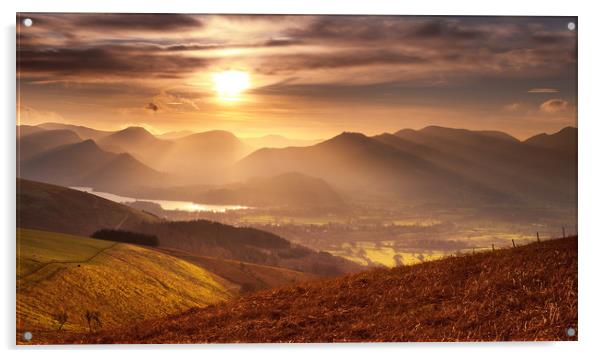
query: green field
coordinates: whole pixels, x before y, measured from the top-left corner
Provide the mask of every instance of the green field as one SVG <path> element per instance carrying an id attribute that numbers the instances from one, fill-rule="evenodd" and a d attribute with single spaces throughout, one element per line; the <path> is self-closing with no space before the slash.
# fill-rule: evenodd
<path id="1" fill-rule="evenodd" d="M 69 316 L 63 330 L 82 331 L 89 329 L 84 316 L 87 310 L 99 312 L 102 327 L 109 327 L 180 312 L 191 307 L 200 307 L 228 299 L 233 295 L 218 277 L 198 266 L 183 260 L 155 250 L 138 246 L 88 238 L 34 230 L 17 229 L 17 330 L 46 331 L 58 330 L 59 324 L 53 317 L 64 312 Z"/>

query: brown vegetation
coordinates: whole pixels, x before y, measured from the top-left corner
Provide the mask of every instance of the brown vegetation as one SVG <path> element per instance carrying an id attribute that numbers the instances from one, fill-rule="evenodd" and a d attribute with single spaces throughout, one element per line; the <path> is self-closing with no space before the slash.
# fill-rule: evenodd
<path id="1" fill-rule="evenodd" d="M 198 266 L 225 280 L 225 284 L 236 286 L 230 289 L 238 293 L 248 293 L 270 288 L 292 285 L 305 281 L 314 280 L 317 276 L 307 273 L 288 269 L 271 266 L 261 265 L 240 261 L 223 259 L 212 257 L 195 255 L 179 250 L 161 248 L 160 251 Z"/>
<path id="2" fill-rule="evenodd" d="M 152 320 L 131 327 L 114 329 L 96 333 L 67 336 L 56 336 L 53 342 L 92 343 L 174 343 L 231 342 L 355 342 L 378 341 L 448 341 L 575 340 L 565 333 L 569 327 L 577 328 L 577 237 L 530 244 L 515 248 L 455 257 L 413 266 L 375 270 L 334 279 L 310 282 L 294 287 L 268 290 L 228 302 L 190 311 L 164 319 Z"/>

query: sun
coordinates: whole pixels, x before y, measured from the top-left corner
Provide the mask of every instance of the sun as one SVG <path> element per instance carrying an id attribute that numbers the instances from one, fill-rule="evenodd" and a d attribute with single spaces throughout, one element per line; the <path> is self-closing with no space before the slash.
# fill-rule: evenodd
<path id="1" fill-rule="evenodd" d="M 214 88 L 220 100 L 227 101 L 236 101 L 240 100 L 241 93 L 250 87 L 250 77 L 247 72 L 234 70 L 227 70 L 229 71 L 218 72 L 213 74 L 212 77 Z"/>

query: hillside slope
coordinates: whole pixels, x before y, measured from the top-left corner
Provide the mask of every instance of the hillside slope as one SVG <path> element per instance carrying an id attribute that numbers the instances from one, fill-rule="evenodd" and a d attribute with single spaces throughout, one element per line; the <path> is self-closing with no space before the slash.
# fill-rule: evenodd
<path id="1" fill-rule="evenodd" d="M 30 125 L 26 125 L 20 124 L 22 125 L 17 125 L 16 129 L 17 139 L 34 133 L 40 132 L 46 130 L 37 126 Z"/>
<path id="2" fill-rule="evenodd" d="M 143 164 L 129 154 L 125 153 L 117 154 L 103 150 L 92 140 L 86 140 L 76 143 L 63 145 L 40 153 L 20 163 L 19 170 L 19 176 L 28 179 L 68 186 L 88 186 L 107 191 L 123 191 L 131 187 L 139 187 L 141 182 L 145 185 L 151 185 L 159 183 L 165 180 L 165 175 Z"/>
<path id="3" fill-rule="evenodd" d="M 124 129 L 113 133 L 99 140 L 98 143 L 102 148 L 115 153 L 129 153 L 146 164 L 155 167 L 163 160 L 173 144 L 172 142 L 157 138 L 145 129 L 141 127 L 128 127 Z"/>
<path id="4" fill-rule="evenodd" d="M 213 257 L 194 255 L 183 251 L 163 248 L 159 250 L 170 255 L 200 266 L 205 269 L 226 280 L 232 284 L 232 291 L 239 293 L 244 293 L 253 292 L 264 289 L 296 284 L 305 281 L 313 280 L 317 277 L 311 274 L 293 270 L 271 266 L 261 265 L 239 261 L 223 259 Z"/>
<path id="5" fill-rule="evenodd" d="M 88 329 L 84 316 L 87 309 L 100 312 L 102 327 L 111 327 L 180 312 L 192 307 L 200 307 L 230 298 L 232 295 L 217 277 L 196 265 L 157 251 L 137 246 L 36 230 L 17 229 L 17 330 L 57 332 L 58 324 L 52 316 L 62 312 L 67 313 L 68 319 L 63 329 L 70 331 L 83 331 Z"/>
<path id="6" fill-rule="evenodd" d="M 74 132 L 67 130 L 41 130 L 27 135 L 22 135 L 17 138 L 17 151 L 18 161 L 25 160 L 43 152 L 63 145 L 76 143 L 81 141 L 81 138 Z"/>
<path id="7" fill-rule="evenodd" d="M 204 184 L 210 183 L 214 184 L 223 182 L 224 170 L 245 155 L 249 153 L 252 149 L 230 132 L 218 130 L 196 133 L 173 140 L 172 145 L 160 164 L 155 166 L 166 172 L 173 173 L 186 185 L 196 185 L 200 182 Z"/>
<path id="8" fill-rule="evenodd" d="M 147 223 L 138 226 L 134 231 L 159 237 L 159 247 L 179 250 L 195 255 L 209 256 L 217 258 L 278 267 L 323 276 L 335 276 L 358 271 L 363 267 L 350 261 L 322 251 L 318 252 L 297 244 L 292 243 L 277 235 L 266 231 L 248 227 L 237 227 L 205 220 L 193 221 L 170 221 Z"/>
<path id="9" fill-rule="evenodd" d="M 256 177 L 242 183 L 237 183 L 226 185 L 200 193 L 196 198 L 200 202 L 212 204 L 221 204 L 244 205 L 255 207 L 260 206 L 315 207 L 313 206 L 336 207 L 343 205 L 343 201 L 339 194 L 327 183 L 323 180 L 298 173 L 286 173 L 271 177 Z"/>
<path id="10" fill-rule="evenodd" d="M 573 156 L 577 154 L 578 144 L 577 145 L 578 137 L 577 128 L 573 127 L 566 127 L 558 132 L 551 134 L 547 134 L 543 133 L 532 137 L 525 140 L 525 143 L 533 146 L 550 149 L 558 152 Z"/>
<path id="11" fill-rule="evenodd" d="M 502 136 L 470 130 L 431 126 L 418 130 L 404 129 L 395 133 L 396 137 L 415 145 L 416 151 L 411 151 L 419 156 L 450 170 L 464 174 L 488 186 L 527 201 L 558 204 L 563 203 L 574 205 L 576 198 L 576 171 L 577 165 L 576 156 L 563 155 L 545 148 L 512 140 Z M 397 142 L 392 145 L 408 147 L 408 145 Z M 423 149 L 428 148 L 428 153 Z M 576 128 L 574 133 L 576 139 Z"/>
<path id="12" fill-rule="evenodd" d="M 157 217 L 135 209 L 80 191 L 54 185 L 17 178 L 17 227 L 36 229 L 86 236 L 101 228 L 110 228 L 133 229 L 143 223 L 160 221 Z"/>
<path id="13" fill-rule="evenodd" d="M 310 147 L 295 147 L 276 149 L 259 149 L 238 162 L 234 170 L 238 176 L 268 176 L 292 172 L 296 172 L 322 179 L 352 195 L 376 195 L 386 200 L 412 202 L 412 204 L 434 202 L 450 202 L 455 203 L 491 201 L 499 202 L 508 199 L 494 190 L 475 182 L 470 178 L 443 168 L 418 156 L 359 133 L 346 132 L 328 140 Z"/>
<path id="14" fill-rule="evenodd" d="M 70 130 L 74 132 L 79 136 L 84 139 L 88 139 L 97 140 L 104 137 L 109 135 L 114 132 L 109 131 L 99 130 L 83 126 L 62 123 L 58 123 L 48 122 L 49 123 L 44 123 L 37 126 L 39 128 L 49 130 Z"/>
<path id="15" fill-rule="evenodd" d="M 293 244 L 279 236 L 268 232 L 251 228 L 231 226 L 205 220 L 173 222 L 164 221 L 148 213 L 80 191 L 53 185 L 21 179 L 17 179 L 17 226 L 24 228 L 35 229 L 87 236 L 100 229 L 122 229 L 158 236 L 161 247 L 182 250 L 188 253 L 291 269 L 326 276 L 333 276 L 359 270 L 360 266 L 347 260 L 322 252 L 317 252 L 301 246 Z"/>
<path id="16" fill-rule="evenodd" d="M 66 338 L 57 337 L 55 342 L 92 343 L 190 343 L 213 342 L 335 342 L 358 341 L 438 341 L 567 340 L 567 327 L 577 328 L 577 237 L 524 245 L 520 248 L 450 258 L 418 265 L 388 269 L 380 269 L 330 280 L 306 283 L 295 287 L 270 290 L 224 303 L 159 320 L 153 320 L 125 329 L 108 330 L 99 334 L 73 336 Z"/>

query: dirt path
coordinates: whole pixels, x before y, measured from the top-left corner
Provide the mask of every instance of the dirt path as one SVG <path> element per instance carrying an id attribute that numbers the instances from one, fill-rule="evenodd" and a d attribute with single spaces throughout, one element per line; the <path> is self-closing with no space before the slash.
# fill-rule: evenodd
<path id="1" fill-rule="evenodd" d="M 128 212 L 125 217 L 121 220 L 121 222 L 116 225 L 115 229 L 117 230 L 121 228 L 121 227 L 129 217 L 130 215 L 130 213 Z"/>

